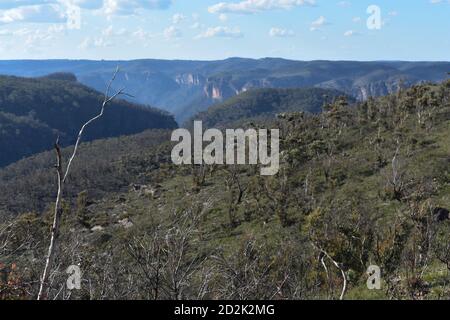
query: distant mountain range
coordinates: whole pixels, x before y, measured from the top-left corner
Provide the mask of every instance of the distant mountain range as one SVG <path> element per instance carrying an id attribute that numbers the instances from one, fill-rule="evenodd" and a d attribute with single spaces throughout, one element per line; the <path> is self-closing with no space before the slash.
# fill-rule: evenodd
<path id="1" fill-rule="evenodd" d="M 134 101 L 164 109 L 174 114 L 180 123 L 210 106 L 253 88 L 286 88 L 315 87 L 339 90 L 360 100 L 373 96 L 385 95 L 397 90 L 401 83 L 407 86 L 427 81 L 436 82 L 444 80 L 450 70 L 450 62 L 415 62 L 387 61 L 369 62 L 339 61 L 296 61 L 274 58 L 258 59 L 232 58 L 220 61 L 141 60 L 127 61 L 47 60 L 39 61 L 26 60 L 8 61 L 0 61 L 0 74 L 23 76 L 41 76 L 56 72 L 73 72 L 81 83 L 102 91 L 117 65 L 123 70 L 115 83 L 116 87 L 125 86 L 130 94 L 134 96 Z"/>
<path id="2" fill-rule="evenodd" d="M 102 94 L 77 82 L 74 76 L 70 74 L 58 74 L 40 78 L 22 78 L 10 76 L 0 76 L 0 167 L 9 164 L 27 156 L 51 149 L 58 135 L 62 146 L 73 145 L 81 126 L 100 111 L 102 99 Z M 122 100 L 115 100 L 109 105 L 103 117 L 93 126 L 87 128 L 83 141 L 89 141 L 97 139 L 138 133 L 148 129 L 161 129 L 174 128 L 178 126 L 172 116 L 165 112 L 152 108 L 147 108 Z"/>

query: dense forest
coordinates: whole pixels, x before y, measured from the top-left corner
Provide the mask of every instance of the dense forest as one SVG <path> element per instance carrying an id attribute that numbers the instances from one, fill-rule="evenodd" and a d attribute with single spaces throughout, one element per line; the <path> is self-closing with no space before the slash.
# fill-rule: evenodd
<path id="1" fill-rule="evenodd" d="M 208 110 L 196 115 L 193 119 L 197 120 L 201 120 L 206 127 L 223 127 L 226 125 L 236 125 L 240 122 L 258 118 L 260 120 L 273 118 L 277 114 L 288 112 L 299 112 L 318 113 L 322 111 L 322 107 L 327 102 L 345 94 L 336 90 L 315 88 L 298 88 L 296 89 L 256 89 L 245 92 L 227 100 L 223 103 L 212 106 Z M 347 97 L 350 102 L 355 101 L 351 97 Z"/>
<path id="2" fill-rule="evenodd" d="M 82 124 L 99 113 L 103 99 L 102 94 L 77 82 L 73 74 L 59 73 L 40 78 L 24 78 L 0 76 L 0 151 L 0 167 L 36 153 L 51 149 L 58 135 L 60 139 L 60 143 L 64 146 L 73 145 Z M 177 126 L 172 116 L 162 111 L 153 108 L 141 106 L 121 100 L 115 100 L 108 107 L 108 111 L 105 115 L 96 125 L 87 129 L 85 137 L 86 141 L 103 138 L 138 133 L 148 129 L 169 129 Z"/>
<path id="3" fill-rule="evenodd" d="M 249 125 L 256 128 L 279 128 L 281 132 L 281 169 L 275 177 L 261 177 L 257 166 L 175 166 L 169 161 L 171 149 L 167 131 L 149 131 L 134 136 L 98 141 L 84 145 L 66 197 L 57 263 L 52 271 L 49 298 L 60 299 L 410 299 L 450 299 L 450 224 L 448 211 L 450 200 L 450 80 L 440 84 L 423 84 L 383 97 L 355 103 L 344 96 L 324 100 L 321 113 L 293 112 L 274 92 L 256 96 L 269 98 L 270 112 L 283 111 L 275 117 L 254 118 Z M 1 201 L 4 220 L 0 227 L 0 299 L 31 299 L 36 297 L 48 241 L 56 186 L 51 153 L 45 153 L 19 162 L 0 171 L 0 187 L 9 192 Z M 83 272 L 81 290 L 68 291 L 65 287 L 67 266 L 80 265 Z M 382 274 L 381 290 L 367 290 L 367 268 L 372 265 L 380 266 Z M 253 106 L 254 93 L 247 93 L 251 101 L 238 103 L 240 116 L 254 116 L 254 110 L 247 113 L 244 106 Z M 14 194 L 27 194 L 18 202 L 7 201 Z M 213 108 L 211 122 L 215 124 L 221 116 Z"/>

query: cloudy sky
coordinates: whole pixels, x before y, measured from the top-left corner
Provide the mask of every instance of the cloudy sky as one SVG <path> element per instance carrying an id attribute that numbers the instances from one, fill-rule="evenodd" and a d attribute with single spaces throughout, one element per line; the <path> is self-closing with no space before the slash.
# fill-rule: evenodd
<path id="1" fill-rule="evenodd" d="M 51 58 L 90 59 L 125 59 L 148 58 L 179 59 L 220 59 L 234 56 L 258 58 L 267 56 L 303 60 L 327 59 L 340 60 L 450 60 L 450 0 L 350 0 L 346 1 L 332 0 L 0 0 L 0 59 L 47 59 Z"/>

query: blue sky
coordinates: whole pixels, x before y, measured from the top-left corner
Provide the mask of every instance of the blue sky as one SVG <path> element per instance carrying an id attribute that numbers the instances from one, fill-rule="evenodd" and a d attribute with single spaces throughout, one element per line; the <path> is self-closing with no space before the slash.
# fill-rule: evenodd
<path id="1" fill-rule="evenodd" d="M 0 0 L 0 59 L 48 59 L 52 58 L 87 59 L 126 59 L 147 58 L 213 60 L 235 56 L 257 58 L 269 56 L 300 60 L 330 59 L 335 60 L 450 60 L 450 0 L 350 0 L 346 1 L 332 0 Z M 381 11 L 367 12 L 369 6 Z M 369 29 L 367 23 L 368 18 L 372 22 Z"/>

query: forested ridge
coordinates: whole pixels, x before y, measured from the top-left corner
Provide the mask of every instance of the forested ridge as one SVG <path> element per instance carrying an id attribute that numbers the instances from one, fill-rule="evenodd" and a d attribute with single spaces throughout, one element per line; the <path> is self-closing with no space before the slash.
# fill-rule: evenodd
<path id="1" fill-rule="evenodd" d="M 67 146 L 74 143 L 81 125 L 99 112 L 103 98 L 101 93 L 87 87 L 77 82 L 74 75 L 63 73 L 59 73 L 39 78 L 23 78 L 7 76 L 0 76 L 0 167 L 36 153 L 51 149 L 58 135 L 62 145 Z M 116 100 L 108 106 L 108 111 L 102 119 L 94 126 L 88 128 L 85 137 L 85 141 L 117 136 L 139 133 L 147 129 L 169 129 L 177 126 L 172 116 L 162 111 L 149 107 L 142 106 L 121 100 Z"/>
<path id="2" fill-rule="evenodd" d="M 229 99 L 222 103 L 217 104 L 198 114 L 190 120 L 201 120 L 206 127 L 224 127 L 227 125 L 236 125 L 242 121 L 247 121 L 251 118 L 262 120 L 274 118 L 276 114 L 290 112 L 300 112 L 317 113 L 321 112 L 324 104 L 333 100 L 339 96 L 344 96 L 342 92 L 330 89 L 310 88 L 282 89 L 277 89 L 270 88 L 266 89 L 255 89 L 247 91 Z M 354 102 L 353 98 L 347 96 L 348 102 Z"/>
<path id="3" fill-rule="evenodd" d="M 383 97 L 356 103 L 343 96 L 324 101 L 321 113 L 283 111 L 275 117 L 254 118 L 249 125 L 255 128 L 279 128 L 281 132 L 281 165 L 279 173 L 272 177 L 260 176 L 258 166 L 176 166 L 171 163 L 168 132 L 151 132 L 84 145 L 79 155 L 85 157 L 71 177 L 74 183 L 64 203 L 64 215 L 56 268 L 52 271 L 50 298 L 62 299 L 70 296 L 65 287 L 67 266 L 77 264 L 83 269 L 82 290 L 71 292 L 70 299 L 338 299 L 427 299 L 450 299 L 450 224 L 448 213 L 450 200 L 450 80 L 439 84 L 423 84 Z M 2 208 L 4 216 L 13 215 L 0 225 L 0 260 L 2 271 L 8 281 L 0 281 L 0 298 L 30 299 L 35 297 L 44 259 L 51 219 L 52 196 L 56 193 L 50 153 L 21 161 L 0 171 L 0 187 L 8 186 L 8 192 L 21 194 L 26 190 L 39 190 L 13 209 L 11 201 Z M 372 265 L 380 266 L 382 274 L 381 290 L 367 290 L 367 268 Z M 152 137 L 156 144 L 141 144 L 146 137 Z M 24 181 L 30 180 L 37 188 L 26 189 Z M 118 153 L 102 159 L 112 149 Z"/>

